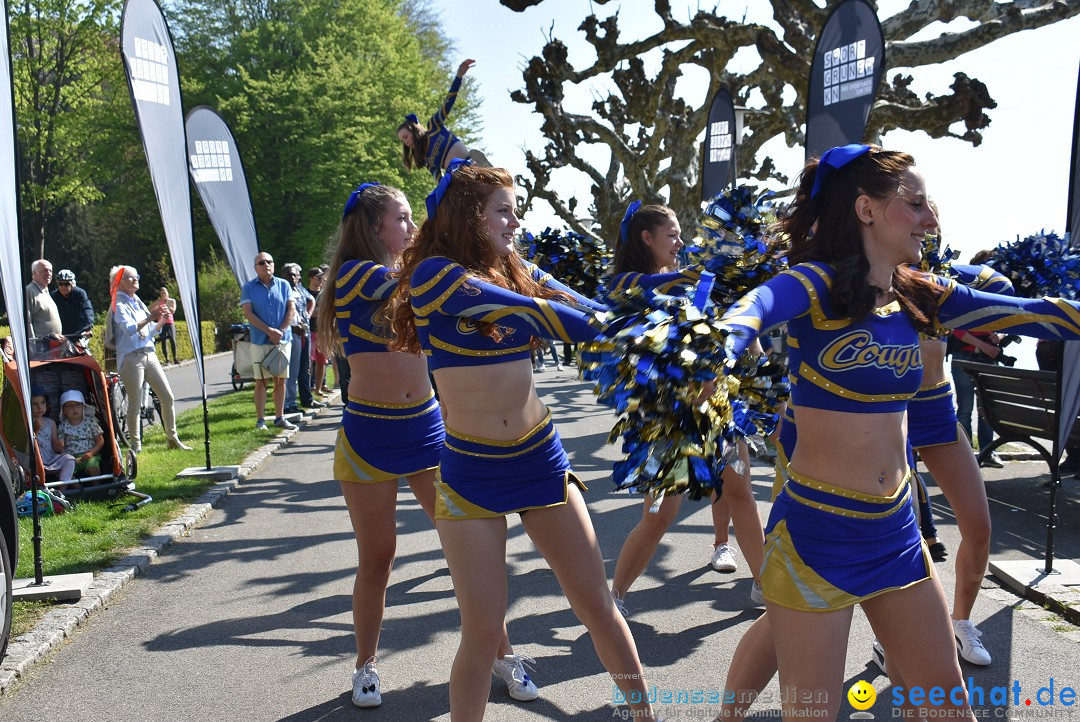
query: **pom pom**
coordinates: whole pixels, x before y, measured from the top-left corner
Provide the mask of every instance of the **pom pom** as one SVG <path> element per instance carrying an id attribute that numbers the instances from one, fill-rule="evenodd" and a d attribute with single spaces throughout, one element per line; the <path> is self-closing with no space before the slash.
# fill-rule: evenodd
<path id="1" fill-rule="evenodd" d="M 1070 248 L 1067 239 L 1062 239 L 1052 232 L 1039 231 L 1040 233 L 999 246 L 994 249 L 987 264 L 1008 278 L 1012 284 L 1018 296 L 1032 298 L 1049 296 L 1071 300 L 1080 300 L 1080 257 L 1074 249 Z"/>
<path id="2" fill-rule="evenodd" d="M 720 476 L 738 438 L 775 428 L 775 417 L 768 419 L 767 407 L 783 394 L 787 380 L 774 378 L 777 366 L 749 357 L 735 361 L 725 349 L 730 329 L 719 322 L 711 303 L 701 310 L 686 297 L 673 297 L 637 287 L 612 292 L 607 299 L 612 309 L 600 326 L 604 341 L 580 344 L 579 368 L 584 380 L 592 381 L 599 401 L 620 416 L 608 438 L 610 444 L 621 438 L 625 459 L 614 465 L 614 479 L 617 489 L 633 488 L 643 493 L 684 492 L 696 499 L 710 494 L 720 486 Z"/>
<path id="3" fill-rule="evenodd" d="M 726 189 L 712 199 L 706 209 L 698 226 L 699 236 L 684 252 L 688 263 L 699 264 L 706 270 L 717 276 L 711 296 L 718 305 L 725 308 L 733 304 L 748 292 L 783 271 L 787 264 L 779 243 L 767 237 L 767 230 L 776 220 L 776 210 L 771 199 L 774 194 L 768 191 L 755 199 L 750 189 L 742 186 L 732 189 Z"/>
<path id="4" fill-rule="evenodd" d="M 535 236 L 528 232 L 524 233 L 526 258 L 573 290 L 589 298 L 595 298 L 610 257 L 605 248 L 592 239 L 571 231 L 563 231 L 548 227 L 540 234 Z"/>
<path id="5" fill-rule="evenodd" d="M 914 266 L 918 270 L 946 278 L 951 278 L 956 276 L 951 267 L 953 262 L 959 258 L 960 252 L 952 249 L 947 246 L 942 247 L 940 235 L 927 233 L 924 237 L 920 262 Z"/>

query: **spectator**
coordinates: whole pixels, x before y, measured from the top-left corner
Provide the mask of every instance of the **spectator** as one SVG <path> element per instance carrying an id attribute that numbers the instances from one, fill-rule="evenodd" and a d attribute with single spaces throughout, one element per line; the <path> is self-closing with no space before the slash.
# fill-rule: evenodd
<path id="1" fill-rule="evenodd" d="M 257 415 L 256 430 L 267 430 L 267 425 L 264 419 L 267 391 L 267 381 L 272 379 L 273 387 L 272 395 L 275 413 L 274 426 L 288 430 L 298 428 L 284 417 L 285 383 L 288 374 L 288 364 L 283 372 L 276 374 L 262 367 L 262 362 L 270 351 L 276 347 L 288 358 L 291 351 L 291 326 L 295 317 L 295 306 L 291 296 L 291 287 L 287 280 L 273 276 L 274 260 L 267 252 L 260 252 L 255 259 L 256 278 L 245 283 L 242 289 L 240 305 L 249 323 L 254 382 L 254 399 Z"/>
<path id="2" fill-rule="evenodd" d="M 63 269 L 56 274 L 57 282 L 57 289 L 51 292 L 51 296 L 60 316 L 63 335 L 74 342 L 85 342 L 93 335 L 94 311 L 90 300 L 86 292 L 77 286 L 75 274 L 71 270 Z"/>
<path id="3" fill-rule="evenodd" d="M 174 317 L 176 306 L 176 300 L 170 297 L 168 287 L 161 287 L 159 291 L 159 297 L 156 305 L 160 315 L 161 325 L 161 330 L 157 337 L 161 345 L 162 355 L 165 364 L 169 363 L 166 348 L 166 340 L 171 345 L 173 364 L 179 364 L 176 348 L 175 335 L 175 324 Z"/>
<path id="4" fill-rule="evenodd" d="M 315 303 L 315 299 L 301 283 L 301 267 L 294 263 L 288 263 L 283 268 L 283 276 L 289 281 L 296 314 L 292 329 L 292 342 L 289 377 L 286 383 L 285 413 L 301 413 L 301 405 L 308 408 L 319 408 L 325 405 L 312 397 L 310 386 L 310 322 Z"/>
<path id="5" fill-rule="evenodd" d="M 329 359 L 319 349 L 317 343 L 311 343 L 311 362 L 313 367 L 311 375 L 311 388 L 313 392 L 323 395 L 329 394 L 331 390 L 325 384 L 325 370 Z M 308 270 L 308 291 L 315 299 L 315 304 L 317 309 L 325 275 L 323 269 L 319 267 L 314 267 Z M 317 331 L 316 323 L 317 311 L 311 312 L 310 331 L 312 340 L 316 337 Z"/>
<path id="6" fill-rule="evenodd" d="M 101 461 L 101 452 L 104 447 L 104 438 L 101 426 L 96 419 L 85 413 L 86 406 L 84 396 L 80 390 L 70 389 L 61 394 L 61 405 L 63 418 L 59 425 L 58 436 L 67 452 L 75 458 L 74 473 L 92 476 L 100 475 Z"/>
<path id="7" fill-rule="evenodd" d="M 175 420 L 175 398 L 167 377 L 156 356 L 154 338 L 161 328 L 160 317 L 156 307 L 152 312 L 137 295 L 139 287 L 139 273 L 132 266 L 116 266 L 110 270 L 110 291 L 112 298 L 114 332 L 118 372 L 128 394 L 127 423 L 130 446 L 135 452 L 141 451 L 141 427 L 140 418 L 144 382 L 149 384 L 160 402 L 162 425 L 166 435 L 168 448 L 188 451 L 192 448 L 184 444 L 178 438 Z"/>
<path id="8" fill-rule="evenodd" d="M 52 263 L 40 258 L 32 264 L 32 280 L 25 288 L 25 292 L 28 316 L 28 330 L 30 338 L 51 336 L 60 337 L 62 333 L 62 322 L 56 305 L 49 291 L 53 273 Z"/>

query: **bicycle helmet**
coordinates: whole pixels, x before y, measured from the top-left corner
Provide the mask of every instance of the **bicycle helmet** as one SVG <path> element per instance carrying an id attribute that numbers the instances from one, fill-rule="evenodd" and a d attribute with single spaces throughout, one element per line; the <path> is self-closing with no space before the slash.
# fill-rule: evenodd
<path id="1" fill-rule="evenodd" d="M 56 275 L 57 281 L 69 282 L 73 284 L 77 281 L 75 275 L 72 270 L 66 269 L 61 269 Z"/>

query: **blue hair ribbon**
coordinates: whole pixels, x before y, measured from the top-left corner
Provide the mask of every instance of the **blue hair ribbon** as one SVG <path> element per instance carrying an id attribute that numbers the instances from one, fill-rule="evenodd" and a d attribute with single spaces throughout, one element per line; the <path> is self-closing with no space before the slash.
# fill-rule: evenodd
<path id="1" fill-rule="evenodd" d="M 620 225 L 620 230 L 619 243 L 625 243 L 628 237 L 630 223 L 633 217 L 642 205 L 642 202 L 639 200 L 631 202 L 627 208 Z"/>
<path id="2" fill-rule="evenodd" d="M 359 185 L 350 195 L 344 207 L 342 218 L 343 222 L 355 206 L 359 197 L 367 188 L 381 185 L 377 182 L 366 182 Z"/>
<path id="3" fill-rule="evenodd" d="M 427 197 L 425 201 L 428 219 L 432 219 L 436 216 L 437 208 L 445 195 L 451 183 L 453 172 L 463 166 L 472 165 L 472 161 L 467 158 L 458 158 L 450 161 L 436 187 Z"/>
<path id="4" fill-rule="evenodd" d="M 405 121 L 418 124 L 419 120 L 416 114 L 410 113 L 405 116 Z"/>
<path id="5" fill-rule="evenodd" d="M 832 148 L 824 153 L 819 160 L 810 196 L 811 200 L 816 197 L 823 187 L 826 180 L 833 171 L 841 168 L 857 158 L 869 152 L 871 146 L 864 144 L 851 144 Z"/>

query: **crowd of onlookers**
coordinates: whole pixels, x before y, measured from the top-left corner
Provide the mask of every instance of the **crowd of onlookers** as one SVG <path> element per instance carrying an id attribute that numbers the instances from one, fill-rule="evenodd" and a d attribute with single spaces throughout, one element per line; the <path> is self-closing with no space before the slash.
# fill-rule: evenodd
<path id="1" fill-rule="evenodd" d="M 240 305 L 249 325 L 259 429 L 268 428 L 262 413 L 270 387 L 275 411 L 274 426 L 285 429 L 296 428 L 288 417 L 307 408 L 320 408 L 332 390 L 327 384 L 327 367 L 348 371 L 346 362 L 323 355 L 314 343 L 316 301 L 323 285 L 327 267 L 313 267 L 307 271 L 307 286 L 302 283 L 303 270 L 297 263 L 284 264 L 281 276 L 275 276 L 273 256 L 264 252 L 255 258 L 256 278 L 242 286 Z M 127 387 L 129 381 L 135 389 L 149 383 L 162 405 L 162 419 L 170 448 L 187 448 L 176 436 L 172 392 L 161 366 L 178 362 L 175 326 L 176 301 L 165 287 L 157 290 L 156 299 L 147 305 L 137 297 L 139 273 L 129 266 L 116 266 L 110 273 L 110 309 L 106 319 L 105 347 L 116 354 L 118 372 Z M 51 262 L 41 258 L 31 265 L 32 281 L 25 287 L 28 337 L 61 342 L 67 340 L 85 349 L 94 332 L 95 312 L 87 292 L 78 286 L 74 272 L 65 268 L 54 274 Z M 130 428 L 139 429 L 137 404 L 127 410 Z M 128 399 L 142 400 L 142 393 L 129 393 Z M 133 439 L 133 449 L 141 449 L 141 440 Z M 52 438 L 44 440 L 53 452 Z"/>

